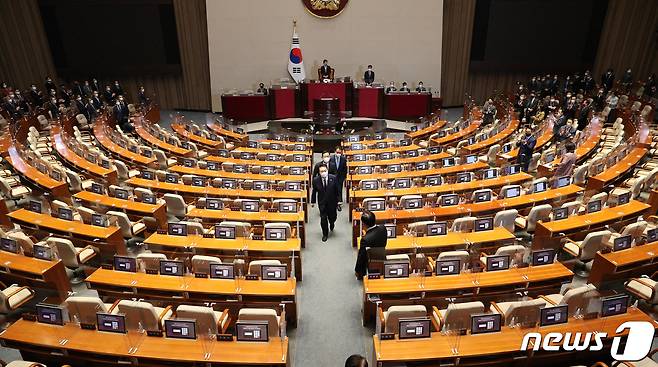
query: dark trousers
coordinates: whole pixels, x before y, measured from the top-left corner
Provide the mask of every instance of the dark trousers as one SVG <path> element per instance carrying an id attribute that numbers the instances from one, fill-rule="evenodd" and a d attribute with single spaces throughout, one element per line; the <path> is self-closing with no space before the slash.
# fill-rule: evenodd
<path id="1" fill-rule="evenodd" d="M 333 227 L 337 217 L 337 213 L 336 208 L 324 208 L 326 209 L 320 212 L 320 222 L 323 236 L 328 236 L 329 232 L 329 227 L 330 223 Z"/>
<path id="2" fill-rule="evenodd" d="M 339 203 L 343 202 L 343 189 L 345 178 L 339 177 L 337 175 L 336 180 L 337 178 L 338 192 L 338 201 Z"/>
<path id="3" fill-rule="evenodd" d="M 517 160 L 517 164 L 521 165 L 521 167 L 522 171 L 527 173 L 529 168 L 530 161 L 530 157 L 526 157 L 525 155 L 519 155 L 519 156 Z"/>

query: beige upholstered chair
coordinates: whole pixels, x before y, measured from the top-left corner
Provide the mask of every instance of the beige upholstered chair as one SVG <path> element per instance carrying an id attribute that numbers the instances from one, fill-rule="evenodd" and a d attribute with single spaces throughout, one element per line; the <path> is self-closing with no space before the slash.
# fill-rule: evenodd
<path id="1" fill-rule="evenodd" d="M 96 324 L 96 313 L 99 312 L 116 314 L 117 310 L 115 306 L 117 304 L 112 304 L 104 303 L 99 297 L 79 296 L 71 296 L 66 299 L 65 304 L 71 319 L 76 315 L 80 323 L 89 324 Z"/>
<path id="2" fill-rule="evenodd" d="M 162 330 L 164 325 L 164 320 L 174 317 L 173 316 L 172 306 L 168 306 L 164 308 L 155 307 L 150 303 L 142 301 L 128 300 L 120 300 L 117 305 L 117 312 L 126 316 L 126 328 L 130 330 L 133 329 L 135 330 L 139 328 L 140 322 L 143 330 Z"/>
<path id="3" fill-rule="evenodd" d="M 484 313 L 485 307 L 483 303 L 479 301 L 473 301 L 475 302 L 450 303 L 446 309 L 439 310 L 436 306 L 433 306 L 433 316 L 440 327 L 442 331 L 449 331 L 453 330 L 466 329 L 470 328 L 471 315 Z"/>
<path id="4" fill-rule="evenodd" d="M 239 311 L 238 318 L 237 322 L 250 321 L 264 321 L 268 323 L 268 335 L 271 337 L 279 336 L 280 332 L 281 318 L 274 309 L 247 308 L 243 308 Z"/>
<path id="5" fill-rule="evenodd" d="M 399 330 L 399 320 L 402 318 L 406 318 L 423 317 L 427 316 L 427 308 L 423 305 L 402 305 L 398 306 L 391 306 L 385 311 L 383 313 L 381 308 L 379 309 L 380 315 L 380 319 L 383 324 L 384 328 L 383 330 L 387 333 L 391 333 L 398 334 Z"/>
<path id="6" fill-rule="evenodd" d="M 179 318 L 196 320 L 197 335 L 200 337 L 204 335 L 214 335 L 218 333 L 225 333 L 228 327 L 230 319 L 228 309 L 221 312 L 213 310 L 212 307 L 192 305 L 179 305 L 176 309 L 176 317 Z"/>

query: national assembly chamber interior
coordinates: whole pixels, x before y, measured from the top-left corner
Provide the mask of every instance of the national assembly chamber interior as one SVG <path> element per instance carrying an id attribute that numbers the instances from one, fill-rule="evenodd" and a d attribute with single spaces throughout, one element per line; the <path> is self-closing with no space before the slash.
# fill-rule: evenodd
<path id="1" fill-rule="evenodd" d="M 0 0 L 0 367 L 162 366 L 467 367 L 658 367 L 658 157 L 658 0 Z"/>

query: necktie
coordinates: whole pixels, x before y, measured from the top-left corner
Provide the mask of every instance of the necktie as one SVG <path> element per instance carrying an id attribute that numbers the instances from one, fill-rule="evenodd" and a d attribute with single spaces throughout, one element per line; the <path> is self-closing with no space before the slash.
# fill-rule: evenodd
<path id="1" fill-rule="evenodd" d="M 336 169 L 340 168 L 339 167 L 339 156 L 336 156 L 335 160 L 336 162 Z"/>
<path id="2" fill-rule="evenodd" d="M 323 188 L 327 189 L 326 188 L 327 184 L 326 179 L 327 178 L 323 178 Z"/>

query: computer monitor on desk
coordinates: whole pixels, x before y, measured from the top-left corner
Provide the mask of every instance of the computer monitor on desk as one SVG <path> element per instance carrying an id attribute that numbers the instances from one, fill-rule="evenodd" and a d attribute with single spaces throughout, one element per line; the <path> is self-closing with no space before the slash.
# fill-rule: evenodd
<path id="1" fill-rule="evenodd" d="M 185 267 L 183 261 L 175 260 L 160 260 L 160 275 L 179 276 L 183 276 L 185 272 Z"/>
<path id="2" fill-rule="evenodd" d="M 537 182 L 533 184 L 533 188 L 532 192 L 535 193 L 540 193 L 546 191 L 548 188 L 547 182 L 543 181 L 539 182 Z"/>
<path id="3" fill-rule="evenodd" d="M 468 172 L 461 172 L 456 175 L 456 182 L 459 183 L 463 183 L 470 182 L 471 180 L 471 174 Z"/>
<path id="4" fill-rule="evenodd" d="M 270 280 L 283 281 L 287 280 L 287 265 L 261 265 L 261 280 Z"/>
<path id="5" fill-rule="evenodd" d="M 494 218 L 490 217 L 492 218 L 482 218 L 476 219 L 474 229 L 475 232 L 487 231 L 493 229 L 493 226 Z"/>
<path id="6" fill-rule="evenodd" d="M 187 236 L 187 224 L 185 223 L 170 223 L 172 222 L 168 223 L 168 233 L 169 235 L 182 236 Z"/>
<path id="7" fill-rule="evenodd" d="M 394 224 L 386 224 L 384 225 L 387 232 L 387 238 L 389 239 L 396 238 L 396 225 Z"/>
<path id="8" fill-rule="evenodd" d="M 631 247 L 632 243 L 632 235 L 628 234 L 630 235 L 626 235 L 615 238 L 613 242 L 613 251 L 619 251 L 627 249 Z"/>
<path id="9" fill-rule="evenodd" d="M 235 268 L 233 264 L 225 264 L 211 263 L 209 265 L 210 275 L 209 273 L 210 278 L 215 279 L 235 279 Z"/>
<path id="10" fill-rule="evenodd" d="M 126 330 L 125 315 L 113 314 L 99 312 L 96 315 L 97 323 L 97 327 L 98 331 L 104 332 L 121 333 L 125 334 L 127 332 Z"/>
<path id="11" fill-rule="evenodd" d="M 441 196 L 441 200 L 440 205 L 443 206 L 453 206 L 459 204 L 459 195 L 457 194 L 447 194 Z"/>
<path id="12" fill-rule="evenodd" d="M 136 262 L 136 258 L 132 257 L 125 256 L 115 255 L 113 260 L 114 266 L 114 270 L 118 271 L 131 272 L 136 272 L 137 268 Z"/>
<path id="13" fill-rule="evenodd" d="M 429 338 L 431 335 L 431 323 L 429 317 L 421 317 L 419 318 L 407 318 L 399 319 L 399 339 L 406 339 Z"/>
<path id="14" fill-rule="evenodd" d="M 223 208 L 223 202 L 221 199 L 217 198 L 207 198 L 205 208 L 211 210 L 222 210 Z"/>
<path id="15" fill-rule="evenodd" d="M 54 305 L 38 304 L 34 307 L 36 307 L 36 311 L 37 321 L 41 323 L 49 324 L 54 325 L 64 325 L 65 320 L 64 311 L 62 307 Z"/>
<path id="16" fill-rule="evenodd" d="M 435 264 L 436 276 L 450 275 L 456 275 L 460 274 L 461 268 L 461 261 L 457 259 L 452 260 L 437 260 Z"/>
<path id="17" fill-rule="evenodd" d="M 0 248 L 3 252 L 4 251 L 12 253 L 16 253 L 15 254 L 19 252 L 19 247 L 17 241 L 14 240 L 9 238 L 1 238 L 0 241 Z"/>
<path id="18" fill-rule="evenodd" d="M 564 177 L 559 177 L 556 182 L 556 188 L 561 188 L 570 185 L 571 181 L 571 177 L 569 176 L 562 176 Z"/>
<path id="19" fill-rule="evenodd" d="M 553 249 L 545 249 L 532 252 L 532 266 L 538 266 L 551 264 L 555 261 L 556 251 Z"/>
<path id="20" fill-rule="evenodd" d="M 403 261 L 385 261 L 384 264 L 384 278 L 405 278 L 409 277 L 409 262 Z"/>
<path id="21" fill-rule="evenodd" d="M 236 228 L 232 226 L 226 226 L 217 224 L 215 227 L 215 238 L 224 239 L 235 239 L 236 237 Z"/>
<path id="22" fill-rule="evenodd" d="M 447 222 L 443 221 L 439 222 L 427 224 L 427 236 L 447 235 Z"/>
<path id="23" fill-rule="evenodd" d="M 61 207 L 59 208 L 58 209 L 58 217 L 61 219 L 71 221 L 73 220 L 73 214 L 72 209 L 68 208 Z"/>
<path id="24" fill-rule="evenodd" d="M 31 211 L 38 213 L 42 213 L 42 205 L 41 201 L 31 200 L 29 202 L 28 209 Z"/>
<path id="25" fill-rule="evenodd" d="M 471 333 L 472 335 L 485 333 L 498 332 L 501 330 L 502 318 L 502 314 L 482 314 L 478 315 L 471 315 Z"/>
<path id="26" fill-rule="evenodd" d="M 601 317 L 613 316 L 616 315 L 626 313 L 628 305 L 629 299 L 629 295 L 623 294 L 625 295 L 618 295 L 607 297 L 601 298 Z"/>
<path id="27" fill-rule="evenodd" d="M 497 177 L 498 175 L 498 170 L 496 169 L 488 169 L 484 171 L 483 175 L 483 179 L 492 179 Z"/>
<path id="28" fill-rule="evenodd" d="M 235 324 L 236 334 L 236 340 L 239 342 L 269 342 L 268 331 L 268 321 L 258 321 L 240 322 L 240 321 Z"/>
<path id="29" fill-rule="evenodd" d="M 38 259 L 43 260 L 49 261 L 53 259 L 53 255 L 52 250 L 49 246 L 43 245 L 38 245 L 34 244 L 33 249 L 34 258 Z"/>
<path id="30" fill-rule="evenodd" d="M 466 163 L 469 164 L 476 163 L 478 160 L 478 156 L 476 155 L 468 155 L 470 156 L 466 156 Z"/>
<path id="31" fill-rule="evenodd" d="M 196 339 L 196 320 L 178 319 L 166 319 L 165 322 L 165 335 L 167 338 L 188 339 Z"/>
<path id="32" fill-rule="evenodd" d="M 600 211 L 602 207 L 602 201 L 600 199 L 594 200 L 593 200 L 587 203 L 587 213 L 592 213 Z"/>
<path id="33" fill-rule="evenodd" d="M 486 270 L 490 272 L 494 271 L 505 270 L 509 269 L 510 261 L 510 255 L 493 255 L 486 257 Z"/>
<path id="34" fill-rule="evenodd" d="M 540 325 L 541 327 L 554 325 L 568 322 L 568 305 L 560 305 L 548 307 L 544 307 L 540 309 Z"/>

